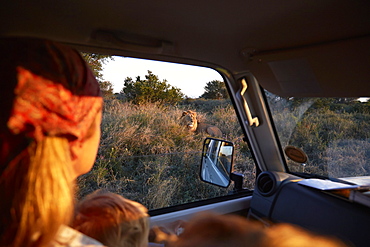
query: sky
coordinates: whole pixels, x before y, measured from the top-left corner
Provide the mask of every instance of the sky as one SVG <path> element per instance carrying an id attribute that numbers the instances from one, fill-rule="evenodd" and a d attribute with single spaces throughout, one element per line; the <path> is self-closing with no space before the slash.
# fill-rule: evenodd
<path id="1" fill-rule="evenodd" d="M 103 68 L 103 79 L 112 83 L 114 88 L 114 93 L 117 93 L 121 91 L 123 87 L 125 78 L 130 77 L 135 81 L 137 76 L 140 76 L 144 80 L 148 70 L 152 71 L 153 74 L 158 76 L 160 81 L 166 79 L 168 84 L 180 88 L 182 93 L 191 98 L 197 98 L 204 93 L 204 88 L 207 83 L 213 80 L 217 80 L 224 81 L 219 73 L 212 69 L 202 67 L 176 64 L 172 63 L 147 60 L 123 57 L 118 57 L 114 56 L 114 61 L 110 61 L 105 64 Z"/>
<path id="2" fill-rule="evenodd" d="M 185 95 L 191 98 L 197 98 L 203 94 L 205 85 L 212 80 L 218 80 L 223 81 L 221 75 L 213 69 L 195 66 L 148 60 L 124 57 L 119 57 L 115 56 L 113 61 L 107 62 L 103 67 L 103 79 L 112 83 L 114 87 L 114 93 L 119 93 L 123 87 L 125 78 L 130 77 L 135 81 L 137 76 L 139 76 L 144 80 L 148 70 L 152 71 L 154 75 L 158 76 L 160 81 L 166 79 L 168 84 L 180 88 Z M 361 101 L 366 101 L 370 98 L 360 98 Z"/>

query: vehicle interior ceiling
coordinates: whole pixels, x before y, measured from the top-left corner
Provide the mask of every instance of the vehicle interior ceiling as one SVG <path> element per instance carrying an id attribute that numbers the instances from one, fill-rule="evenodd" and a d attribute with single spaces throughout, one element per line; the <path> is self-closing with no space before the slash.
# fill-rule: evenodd
<path id="1" fill-rule="evenodd" d="M 2 23 L 0 30 L 1 35 L 13 35 L 45 37 L 63 42 L 78 47 L 82 50 L 119 55 L 153 59 L 206 66 L 225 71 L 234 79 L 250 71 L 263 87 L 278 95 L 285 96 L 362 96 L 363 92 L 368 92 L 369 84 L 365 82 L 368 74 L 367 66 L 369 59 L 370 9 L 368 1 L 363 0 L 355 1 L 286 1 L 283 5 L 275 1 L 262 2 L 239 0 L 228 3 L 205 0 L 206 1 L 178 1 L 170 3 L 166 1 L 143 1 L 139 3 L 128 1 L 77 1 L 66 4 L 62 2 L 39 1 L 38 4 L 28 3 L 19 4 L 11 2 L 4 3 L 1 9 Z M 306 87 L 288 80 L 297 75 L 283 71 L 284 64 L 276 61 L 288 61 L 300 58 L 302 65 L 308 64 L 315 78 L 315 86 Z M 356 87 L 348 85 L 349 79 Z M 306 71 L 308 77 L 310 72 Z"/>
<path id="2" fill-rule="evenodd" d="M 370 17 L 370 2 L 366 0 L 335 0 L 319 1 L 305 0 L 299 1 L 289 0 L 282 2 L 273 0 L 263 1 L 238 0 L 225 2 L 208 0 L 196 1 L 183 0 L 175 1 L 100 1 L 96 0 L 71 2 L 42 0 L 35 4 L 31 2 L 18 3 L 14 1 L 3 2 L 0 11 L 2 22 L 0 29 L 0 36 L 27 36 L 48 38 L 71 45 L 82 51 L 188 64 L 209 67 L 215 69 L 222 74 L 232 94 L 236 94 L 241 88 L 240 79 L 245 77 L 249 80 L 255 78 L 261 87 L 282 97 L 363 97 L 370 93 Z M 274 166 L 274 162 L 283 162 L 280 153 L 271 158 L 271 149 L 277 145 L 276 140 L 268 138 L 257 131 L 248 137 L 256 139 L 256 149 L 263 150 L 257 160 L 262 170 L 283 170 Z M 253 112 L 266 111 L 264 106 L 258 106 L 258 98 L 248 95 Z M 260 123 L 268 122 L 268 112 Z M 267 130 L 273 132 L 272 128 L 268 125 Z M 252 85 L 251 90 L 257 89 Z"/>
<path id="3" fill-rule="evenodd" d="M 0 11 L 2 18 L 0 35 L 11 35 L 44 37 L 66 43 L 84 51 L 151 59 L 211 67 L 231 78 L 231 87 L 238 88 L 236 80 L 250 72 L 266 90 L 283 97 L 293 96 L 334 97 L 359 97 L 369 91 L 370 85 L 366 79 L 370 77 L 368 67 L 370 56 L 369 42 L 370 38 L 370 4 L 367 0 L 351 1 L 298 1 L 291 0 L 281 3 L 272 0 L 263 2 L 239 0 L 226 3 L 205 0 L 203 1 L 178 1 L 170 3 L 166 1 L 141 1 L 140 3 L 128 1 L 77 1 L 66 4 L 62 2 L 39 1 L 38 4 L 28 3 L 18 4 L 14 2 L 4 3 Z"/>

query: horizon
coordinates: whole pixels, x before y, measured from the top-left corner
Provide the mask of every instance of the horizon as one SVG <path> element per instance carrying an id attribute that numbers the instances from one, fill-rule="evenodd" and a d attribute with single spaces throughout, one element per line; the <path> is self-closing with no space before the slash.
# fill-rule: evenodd
<path id="1" fill-rule="evenodd" d="M 223 81 L 222 76 L 216 71 L 210 68 L 190 65 L 180 64 L 150 60 L 126 57 L 114 56 L 113 55 L 114 61 L 109 61 L 103 65 L 103 72 L 102 72 L 104 80 L 109 81 L 113 84 L 113 92 L 118 93 L 123 89 L 124 81 L 127 77 L 131 77 L 134 81 L 138 75 L 143 79 L 148 74 L 148 70 L 158 77 L 160 81 L 166 80 L 167 84 L 181 89 L 181 92 L 190 98 L 198 98 L 205 92 L 204 88 L 208 82 L 215 80 Z"/>

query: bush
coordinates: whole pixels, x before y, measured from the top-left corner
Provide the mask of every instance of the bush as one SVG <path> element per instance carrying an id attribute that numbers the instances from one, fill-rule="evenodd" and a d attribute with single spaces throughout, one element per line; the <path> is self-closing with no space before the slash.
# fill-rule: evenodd
<path id="1" fill-rule="evenodd" d="M 229 99 L 213 100 L 207 100 L 202 98 L 194 99 L 190 99 L 190 98 L 183 101 L 179 104 L 180 107 L 194 110 L 198 112 L 203 112 L 212 113 L 215 109 L 224 107 L 231 106 L 231 102 Z"/>
<path id="2" fill-rule="evenodd" d="M 150 71 L 148 71 L 148 75 L 145 76 L 146 80 L 141 80 L 139 76 L 135 79 L 137 80 L 133 82 L 132 78 L 126 78 L 124 83 L 124 87 L 121 92 L 125 96 L 126 100 L 138 105 L 148 103 L 175 104 L 184 99 L 184 95 L 180 89 L 172 86 L 168 84 L 166 80 L 160 81 L 159 78 Z"/>

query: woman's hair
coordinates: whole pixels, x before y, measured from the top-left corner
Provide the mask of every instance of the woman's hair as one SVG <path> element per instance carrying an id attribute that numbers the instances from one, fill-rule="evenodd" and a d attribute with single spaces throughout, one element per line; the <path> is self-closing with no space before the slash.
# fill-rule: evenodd
<path id="1" fill-rule="evenodd" d="M 42 141 L 32 143 L 9 163 L 6 175 L 1 177 L 1 194 L 5 196 L 10 204 L 6 206 L 11 208 L 11 215 L 9 215 L 6 224 L 1 224 L 8 229 L 1 229 L 7 233 L 2 236 L 3 240 L 2 244 L 12 246 L 40 246 L 45 245 L 53 239 L 60 225 L 67 223 L 72 215 L 73 195 L 73 190 L 71 180 L 70 152 L 67 139 L 59 137 L 46 137 Z M 1 210 L 10 210 L 1 206 Z"/>
<path id="2" fill-rule="evenodd" d="M 0 246 L 25 247 L 48 246 L 54 238 L 62 224 L 68 224 L 73 213 L 74 195 L 73 171 L 72 162 L 77 156 L 79 148 L 95 126 L 96 117 L 101 108 L 102 102 L 99 86 L 94 76 L 78 52 L 70 48 L 51 41 L 28 38 L 0 38 L 0 53 L 5 56 L 0 56 L 0 70 L 4 87 L 0 94 L 0 103 L 2 107 L 0 118 L 0 196 L 3 200 L 0 204 Z"/>
<path id="3" fill-rule="evenodd" d="M 147 213 L 147 209 L 142 205 L 136 202 L 126 199 L 118 194 L 107 192 L 98 191 L 89 195 L 77 205 L 75 218 L 72 224 L 72 227 L 81 232 L 91 237 L 96 239 L 106 245 L 112 247 L 117 247 L 121 246 L 130 247 L 143 247 L 148 245 L 149 225 L 149 219 Z"/>

